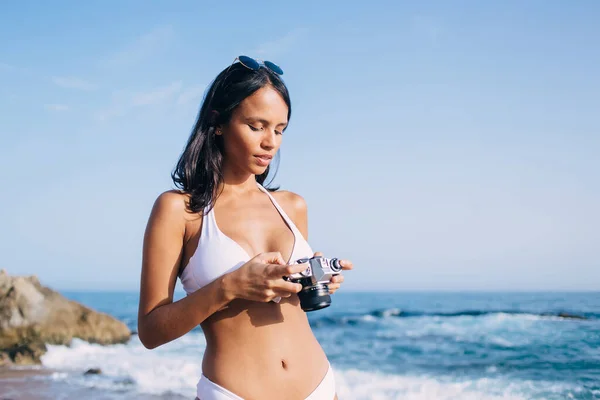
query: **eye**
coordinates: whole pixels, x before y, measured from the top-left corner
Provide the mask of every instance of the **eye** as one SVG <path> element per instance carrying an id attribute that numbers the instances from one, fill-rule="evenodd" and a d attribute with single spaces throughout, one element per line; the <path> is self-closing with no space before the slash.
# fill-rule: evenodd
<path id="1" fill-rule="evenodd" d="M 258 131 L 262 129 L 263 128 L 257 128 L 249 124 L 247 124 L 253 132 L 254 131 Z"/>
<path id="2" fill-rule="evenodd" d="M 275 133 L 278 135 L 282 135 L 283 133 L 284 132 L 280 131 L 275 130 Z"/>

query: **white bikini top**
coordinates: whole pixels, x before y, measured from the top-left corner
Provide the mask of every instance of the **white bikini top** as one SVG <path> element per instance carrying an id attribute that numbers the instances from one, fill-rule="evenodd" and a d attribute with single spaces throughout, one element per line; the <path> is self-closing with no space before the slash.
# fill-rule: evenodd
<path id="1" fill-rule="evenodd" d="M 217 224 L 213 208 L 209 211 L 204 213 L 199 241 L 195 251 L 180 275 L 180 280 L 185 291 L 188 295 L 208 284 L 225 274 L 236 270 L 252 258 L 238 243 L 221 232 Z M 291 255 L 287 263 L 293 263 L 298 259 L 313 256 L 313 251 L 299 230 L 276 201 L 269 191 L 257 182 L 258 188 L 267 195 L 294 235 L 294 243 Z"/>

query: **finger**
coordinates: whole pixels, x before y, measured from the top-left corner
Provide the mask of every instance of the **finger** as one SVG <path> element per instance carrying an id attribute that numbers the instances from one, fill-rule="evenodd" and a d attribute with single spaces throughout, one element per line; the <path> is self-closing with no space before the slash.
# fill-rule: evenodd
<path id="1" fill-rule="evenodd" d="M 353 269 L 353 264 L 351 261 L 347 260 L 340 260 L 340 265 L 341 265 L 343 270 L 349 270 Z"/>
<path id="2" fill-rule="evenodd" d="M 316 252 L 315 251 L 314 256 L 323 256 L 323 253 L 321 252 Z"/>
<path id="3" fill-rule="evenodd" d="M 287 298 L 291 297 L 292 293 L 285 291 L 278 290 L 274 290 L 275 297 L 286 298 Z"/>
<path id="4" fill-rule="evenodd" d="M 293 274 L 305 271 L 309 265 L 305 264 L 298 264 L 284 265 L 272 264 L 268 265 L 269 270 L 267 272 L 268 276 L 275 278 L 279 278 Z"/>
<path id="5" fill-rule="evenodd" d="M 343 275 L 339 274 L 341 275 L 336 275 L 331 278 L 330 282 L 335 283 L 341 283 L 345 280 L 344 279 Z"/>
<path id="6" fill-rule="evenodd" d="M 284 265 L 286 264 L 280 252 L 270 252 L 266 253 L 262 253 L 258 255 L 259 259 L 264 262 L 272 264 L 277 264 Z"/>
<path id="7" fill-rule="evenodd" d="M 339 284 L 333 283 L 335 284 L 329 284 L 329 292 L 332 293 L 336 291 L 340 288 L 340 284 Z"/>
<path id="8" fill-rule="evenodd" d="M 275 292 L 281 295 L 287 295 L 300 292 L 303 286 L 299 283 L 294 283 L 286 281 L 282 279 L 280 280 L 276 280 L 272 289 Z"/>

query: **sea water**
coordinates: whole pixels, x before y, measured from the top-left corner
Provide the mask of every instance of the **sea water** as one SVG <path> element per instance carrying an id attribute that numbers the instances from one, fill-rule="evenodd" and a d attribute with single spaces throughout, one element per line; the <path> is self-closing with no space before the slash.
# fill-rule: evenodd
<path id="1" fill-rule="evenodd" d="M 342 400 L 374 399 L 440 400 L 543 399 L 600 399 L 600 293 L 380 293 L 346 292 L 342 289 L 332 296 L 332 306 L 307 314 L 315 335 L 322 345 L 334 369 L 338 396 Z M 177 340 L 152 350 L 145 349 L 135 334 L 127 345 L 100 346 L 75 340 L 71 346 L 50 346 L 42 361 L 44 365 L 57 371 L 46 377 L 58 391 L 65 393 L 86 390 L 86 398 L 127 399 L 159 398 L 166 399 L 194 399 L 196 382 L 201 374 L 201 364 L 205 343 L 201 329 L 197 328 Z M 65 292 L 65 296 L 124 321 L 135 332 L 138 297 L 136 292 Z M 83 375 L 88 368 L 101 368 L 100 375 Z"/>

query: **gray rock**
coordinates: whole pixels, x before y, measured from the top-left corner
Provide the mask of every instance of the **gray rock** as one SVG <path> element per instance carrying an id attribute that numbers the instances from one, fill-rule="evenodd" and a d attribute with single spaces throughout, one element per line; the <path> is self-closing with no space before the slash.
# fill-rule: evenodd
<path id="1" fill-rule="evenodd" d="M 101 369 L 99 368 L 90 368 L 83 374 L 86 375 L 98 375 L 102 373 Z"/>
<path id="2" fill-rule="evenodd" d="M 41 356 L 47 351 L 45 344 L 70 345 L 72 338 L 78 338 L 88 342 L 106 345 L 110 344 L 125 343 L 131 338 L 131 332 L 124 323 L 107 314 L 95 311 L 76 302 L 67 299 L 59 293 L 41 285 L 37 277 L 9 276 L 5 270 L 0 270 L 0 365 L 9 363 L 24 364 L 39 364 Z"/>

